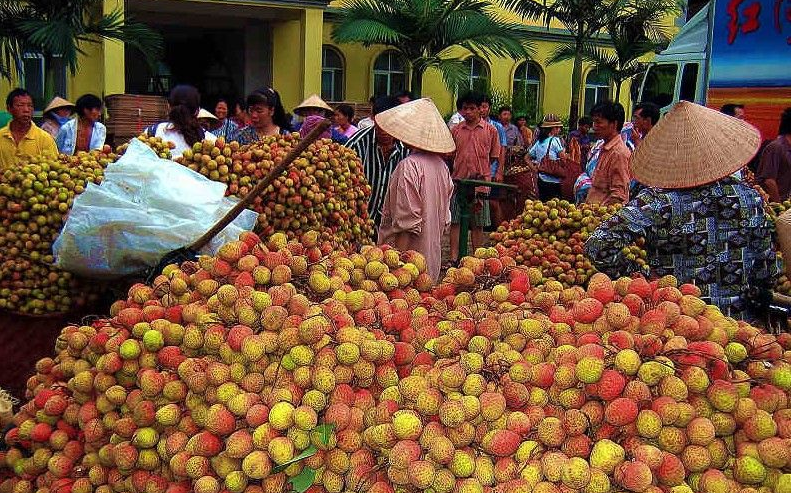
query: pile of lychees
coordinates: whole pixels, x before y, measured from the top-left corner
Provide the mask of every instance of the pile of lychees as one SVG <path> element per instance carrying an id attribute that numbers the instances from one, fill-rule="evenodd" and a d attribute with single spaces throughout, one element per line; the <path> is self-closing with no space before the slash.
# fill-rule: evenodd
<path id="1" fill-rule="evenodd" d="M 44 492 L 249 493 L 286 491 L 390 493 L 394 491 L 588 493 L 627 491 L 638 493 L 791 493 L 791 337 L 771 335 L 727 317 L 696 297 L 698 289 L 669 277 L 650 282 L 640 277 L 613 280 L 595 273 L 586 289 L 549 280 L 539 287 L 532 286 L 527 270 L 494 249 L 480 250 L 433 285 L 420 254 L 370 246 L 352 254 L 323 249 L 317 233 L 291 243 L 280 233 L 263 242 L 248 233 L 223 247 L 217 256 L 167 268 L 152 286 L 138 285 L 113 306 L 111 317 L 88 325 L 66 327 L 57 343 L 55 358 L 41 360 L 28 383 L 29 395 L 5 438 L 11 448 L 0 456 L 8 474 L 0 492 Z"/>
<path id="2" fill-rule="evenodd" d="M 553 199 L 546 202 L 527 200 L 521 215 L 510 221 L 499 226 L 497 230 L 491 234 L 491 238 L 500 255 L 512 256 L 518 264 L 530 267 L 531 282 L 535 285 L 556 279 L 566 287 L 578 285 L 585 285 L 596 270 L 584 252 L 584 244 L 592 232 L 604 221 L 611 217 L 621 205 L 606 206 L 586 204 L 575 205 L 565 200 Z M 644 265 L 647 254 L 642 247 L 643 240 L 641 238 L 637 244 L 628 246 L 626 254 L 633 260 Z"/>
<path id="3" fill-rule="evenodd" d="M 90 185 L 102 182 L 105 167 L 118 158 L 107 145 L 101 150 L 80 152 L 73 156 L 45 154 L 25 161 L 20 161 L 0 173 L 0 309 L 17 313 L 39 315 L 57 312 L 67 312 L 85 305 L 92 296 L 94 286 L 76 279 L 72 274 L 55 267 L 52 246 L 60 233 L 75 199 Z"/>
<path id="4" fill-rule="evenodd" d="M 369 219 L 367 207 L 371 192 L 359 159 L 354 152 L 327 139 L 312 143 L 303 154 L 254 201 L 251 208 L 260 214 L 257 229 L 263 236 L 283 231 L 290 239 L 298 238 L 308 231 L 321 231 L 325 237 L 330 238 L 340 247 L 349 249 L 362 244 L 368 244 L 373 235 L 373 222 Z M 237 142 L 226 143 L 222 137 L 215 142 L 204 141 L 187 150 L 177 161 L 212 180 L 228 184 L 227 194 L 243 197 L 282 160 L 299 140 L 297 134 L 268 137 L 259 142 L 242 146 Z"/>

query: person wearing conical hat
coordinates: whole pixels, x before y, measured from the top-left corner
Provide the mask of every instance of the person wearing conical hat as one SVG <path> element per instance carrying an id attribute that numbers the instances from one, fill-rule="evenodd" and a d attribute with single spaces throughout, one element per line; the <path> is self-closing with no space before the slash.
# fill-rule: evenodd
<path id="1" fill-rule="evenodd" d="M 61 128 L 71 117 L 75 110 L 75 105 L 66 99 L 59 97 L 54 97 L 43 111 L 43 122 L 40 128 L 50 134 L 53 138 L 56 138 Z"/>
<path id="2" fill-rule="evenodd" d="M 333 115 L 333 109 L 319 96 L 315 94 L 312 94 L 296 107 L 294 109 L 294 113 L 304 118 L 313 115 L 318 115 L 329 118 Z"/>
<path id="3" fill-rule="evenodd" d="M 376 126 L 403 143 L 412 150 L 409 156 L 400 161 L 390 178 L 384 201 L 378 237 L 379 245 L 387 244 L 402 251 L 414 250 L 425 256 L 428 273 L 434 281 L 438 279 L 441 266 L 441 243 L 444 233 L 450 224 L 450 203 L 454 186 L 443 156 L 454 152 L 456 148 L 453 138 L 437 108 L 430 99 L 424 98 L 402 104 L 375 116 Z"/>
<path id="4" fill-rule="evenodd" d="M 759 310 L 754 293 L 768 293 L 772 288 L 777 271 L 776 256 L 762 198 L 751 186 L 730 176 L 753 158 L 759 147 L 761 138 L 757 129 L 746 122 L 690 102 L 680 102 L 654 127 L 637 148 L 631 160 L 631 170 L 635 178 L 645 187 L 636 198 L 599 226 L 586 243 L 585 250 L 596 268 L 614 278 L 638 272 L 651 277 L 675 276 L 679 283 L 696 284 L 704 301 L 718 306 L 726 315 L 747 319 Z M 645 239 L 646 263 L 627 249 L 640 237 Z"/>
<path id="5" fill-rule="evenodd" d="M 197 118 L 202 128 L 206 131 L 210 131 L 213 126 L 219 121 L 218 117 L 213 114 L 204 108 L 200 108 L 198 112 Z"/>
<path id="6" fill-rule="evenodd" d="M 377 229 L 381 222 L 381 212 L 390 177 L 398 164 L 402 160 L 409 155 L 409 148 L 374 123 L 372 126 L 359 130 L 343 145 L 356 153 L 362 164 L 365 176 L 371 188 L 371 193 L 368 205 L 368 215 L 373 222 Z M 397 106 L 398 102 L 393 98 L 386 95 L 376 98 L 372 107 L 372 117 Z"/>

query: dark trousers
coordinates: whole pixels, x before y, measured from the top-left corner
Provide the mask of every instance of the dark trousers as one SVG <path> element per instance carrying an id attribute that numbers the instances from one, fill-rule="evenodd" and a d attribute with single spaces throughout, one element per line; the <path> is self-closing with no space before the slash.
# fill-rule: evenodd
<path id="1" fill-rule="evenodd" d="M 539 197 L 542 202 L 545 202 L 551 199 L 556 198 L 560 198 L 562 194 L 561 187 L 561 183 L 553 183 L 544 181 L 539 178 L 538 183 Z"/>

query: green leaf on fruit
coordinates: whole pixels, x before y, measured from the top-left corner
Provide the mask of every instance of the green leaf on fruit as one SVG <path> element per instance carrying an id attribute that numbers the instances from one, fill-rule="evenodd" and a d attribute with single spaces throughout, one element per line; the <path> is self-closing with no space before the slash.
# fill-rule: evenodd
<path id="1" fill-rule="evenodd" d="M 296 457 L 277 466 L 272 469 L 272 473 L 275 474 L 280 472 L 286 469 L 290 465 L 312 456 L 316 454 L 318 450 L 315 446 L 311 445 Z"/>
<path id="2" fill-rule="evenodd" d="M 318 426 L 313 430 L 320 434 L 323 445 L 329 445 L 331 436 L 334 430 L 335 426 L 334 424 L 323 424 Z"/>
<path id="3" fill-rule="evenodd" d="M 309 467 L 305 467 L 299 474 L 291 479 L 290 482 L 292 484 L 293 490 L 299 493 L 303 493 L 309 489 L 313 484 L 315 480 L 316 474 L 316 470 Z"/>

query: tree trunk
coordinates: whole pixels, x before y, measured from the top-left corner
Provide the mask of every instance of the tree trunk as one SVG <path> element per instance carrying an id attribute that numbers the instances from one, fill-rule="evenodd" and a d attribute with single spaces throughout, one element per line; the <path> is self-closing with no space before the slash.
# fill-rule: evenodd
<path id="1" fill-rule="evenodd" d="M 622 85 L 624 82 L 624 80 L 616 80 L 615 83 L 616 86 L 615 101 L 620 103 L 620 97 L 622 89 Z"/>
<path id="2" fill-rule="evenodd" d="M 575 126 L 579 116 L 580 94 L 582 90 L 582 68 L 583 60 L 581 51 L 582 49 L 582 41 L 579 39 L 576 43 L 576 54 L 574 60 L 572 75 L 572 94 L 569 115 L 569 126 Z"/>
<path id="3" fill-rule="evenodd" d="M 424 70 L 418 69 L 413 62 L 412 66 L 410 86 L 410 91 L 414 98 L 420 98 L 422 93 L 422 86 L 423 80 Z"/>

